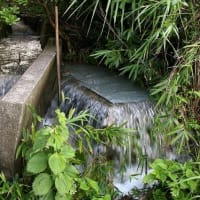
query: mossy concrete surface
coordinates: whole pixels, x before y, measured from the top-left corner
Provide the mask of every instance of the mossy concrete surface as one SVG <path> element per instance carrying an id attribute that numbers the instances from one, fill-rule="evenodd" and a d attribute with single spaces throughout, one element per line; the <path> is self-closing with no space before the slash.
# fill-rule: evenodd
<path id="1" fill-rule="evenodd" d="M 46 110 L 49 105 L 52 98 L 55 93 L 56 85 L 56 55 L 54 43 L 53 41 L 50 41 L 46 47 L 37 59 L 33 63 L 28 69 L 21 77 L 18 81 L 10 90 L 0 101 L 0 170 L 3 171 L 8 178 L 12 178 L 20 166 L 20 161 L 15 159 L 16 150 L 22 136 L 23 128 L 30 128 L 32 120 L 32 114 L 29 109 L 27 105 L 31 105 L 35 107 L 39 114 L 43 114 Z"/>

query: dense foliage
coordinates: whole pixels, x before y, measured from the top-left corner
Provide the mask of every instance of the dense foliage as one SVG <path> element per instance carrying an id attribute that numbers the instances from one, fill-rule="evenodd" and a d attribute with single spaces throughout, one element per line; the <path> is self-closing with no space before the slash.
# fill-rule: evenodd
<path id="1" fill-rule="evenodd" d="M 151 199 L 168 200 L 166 199 L 183 200 L 197 199 L 200 197 L 199 193 L 200 189 L 200 170 L 199 163 L 189 162 L 184 163 L 180 163 L 176 161 L 169 160 L 165 160 L 157 159 L 151 164 L 152 170 L 152 172 L 145 177 L 144 180 L 145 183 L 155 183 L 155 181 L 158 181 L 159 185 L 153 190 L 151 195 L 152 195 Z"/>
<path id="2" fill-rule="evenodd" d="M 143 0 L 110 0 L 106 2 L 99 0 L 92 0 L 78 1 L 72 0 L 68 2 L 56 1 L 60 11 L 61 35 L 66 41 L 69 52 L 73 55 L 73 51 L 78 50 L 81 55 L 82 51 L 81 40 L 86 34 L 93 43 L 88 42 L 93 51 L 93 56 L 108 67 L 112 69 L 117 69 L 120 73 L 125 74 L 131 79 L 136 80 L 151 90 L 151 94 L 157 102 L 158 107 L 165 107 L 165 112 L 161 113 L 162 117 L 162 122 L 158 132 L 162 132 L 166 135 L 173 135 L 173 142 L 178 144 L 180 148 L 183 146 L 189 146 L 191 139 L 197 145 L 198 143 L 200 114 L 199 116 L 200 79 L 199 75 L 200 71 L 199 62 L 199 11 L 200 5 L 198 1 L 176 0 L 153 0 L 149 1 Z M 51 23 L 54 27 L 53 12 L 53 8 L 54 4 L 49 1 L 39 1 L 45 9 Z M 99 49 L 94 53 L 95 48 Z M 73 38 L 75 34 L 76 42 Z M 86 49 L 85 54 L 89 53 Z M 161 118 L 159 116 L 158 123 Z"/>
<path id="3" fill-rule="evenodd" d="M 20 9 L 20 6 L 23 6 L 27 4 L 28 2 L 28 0 L 12 0 L 10 1 L 0 0 L 0 25 L 2 22 L 10 25 L 14 23 L 20 19 L 16 16 L 20 13 L 19 7 Z"/>
<path id="4" fill-rule="evenodd" d="M 84 17 L 83 11 L 87 10 L 90 21 L 90 25 L 88 31 L 92 30 L 93 26 L 97 21 L 101 23 L 101 31 L 98 36 L 106 38 L 97 51 L 93 53 L 94 57 L 111 69 L 117 69 L 121 74 L 125 74 L 131 79 L 136 80 L 148 88 L 149 88 L 152 96 L 156 101 L 158 113 L 152 132 L 153 138 L 160 134 L 165 140 L 166 146 L 171 146 L 176 147 L 177 153 L 181 154 L 185 153 L 190 155 L 193 160 L 198 162 L 192 165 L 192 170 L 197 169 L 195 181 L 199 180 L 199 159 L 200 113 L 200 77 L 199 50 L 200 46 L 199 39 L 199 11 L 200 5 L 199 1 L 177 0 L 152 0 L 148 1 L 144 0 L 110 0 L 106 2 L 100 0 L 96 1 L 88 0 L 81 2 L 72 0 L 70 5 L 65 12 L 69 19 L 73 16 Z M 175 172 L 171 171 L 177 175 L 176 181 L 184 182 L 191 168 L 191 163 L 186 164 L 187 171 L 186 176 L 181 164 L 177 165 L 174 163 L 180 170 Z M 195 186 L 191 187 L 186 184 L 177 184 L 176 188 L 182 189 L 183 186 L 189 194 L 188 199 L 199 194 L 199 188 Z M 171 182 L 154 177 L 154 179 L 160 181 L 170 188 L 174 180 L 173 178 Z M 181 199 L 183 195 L 176 198 L 172 193 L 171 199 Z M 177 176 L 182 172 L 183 176 Z"/>
<path id="5" fill-rule="evenodd" d="M 53 126 L 40 128 L 36 130 L 36 126 L 33 124 L 31 131 L 24 131 L 23 136 L 23 140 L 17 151 L 17 157 L 22 156 L 24 160 L 23 176 L 14 178 L 12 182 L 8 182 L 3 174 L 0 175 L 0 199 L 27 200 L 27 199 L 70 200 L 88 199 L 95 200 L 111 200 L 115 195 L 112 183 L 108 176 L 110 172 L 112 175 L 112 170 L 105 162 L 96 162 L 98 159 L 98 155 L 93 154 L 93 148 L 91 148 L 92 143 L 121 146 L 121 140 L 125 132 L 125 128 L 112 126 L 101 129 L 95 129 L 85 123 L 88 119 L 89 115 L 85 112 L 82 112 L 75 116 L 74 115 L 75 110 L 74 109 L 70 111 L 68 116 L 58 110 L 56 111 L 57 117 L 55 124 Z M 35 122 L 42 120 L 34 111 Z M 101 169 L 101 174 L 96 174 L 98 169 Z M 86 165 L 89 159 L 92 164 Z"/>
<path id="6" fill-rule="evenodd" d="M 92 55 L 95 59 L 109 68 L 114 69 L 125 75 L 129 78 L 137 81 L 149 89 L 151 94 L 157 105 L 157 112 L 158 114 L 151 132 L 153 137 L 160 135 L 165 139 L 166 145 L 176 147 L 179 154 L 185 153 L 189 154 L 194 163 L 189 162 L 185 164 L 172 162 L 167 174 L 165 172 L 168 161 L 156 161 L 152 166 L 154 172 L 149 177 L 153 180 L 157 180 L 162 186 L 156 194 L 163 195 L 163 199 L 166 198 L 165 191 L 167 187 L 172 192 L 169 198 L 174 199 L 181 199 L 185 194 L 184 192 L 188 193 L 188 199 L 195 197 L 199 198 L 199 186 L 194 185 L 199 182 L 199 165 L 200 153 L 199 149 L 200 129 L 200 62 L 200 32 L 199 28 L 200 12 L 200 4 L 198 0 L 110 0 L 106 1 L 98 0 L 80 0 L 62 1 L 38 0 L 38 5 L 43 8 L 50 23 L 54 28 L 54 5 L 57 4 L 59 8 L 60 22 L 60 34 L 70 55 L 73 56 L 77 53 L 85 55 L 93 51 Z M 2 20 L 10 23 L 16 20 L 12 15 L 18 13 L 15 7 L 8 8 L 6 3 L 0 0 L 1 10 L 0 15 Z M 155 191 L 152 198 L 156 199 L 156 195 Z"/>
<path id="7" fill-rule="evenodd" d="M 125 0 L 121 1 L 111 0 L 106 3 L 101 1 L 93 1 L 85 0 L 80 5 L 78 1 L 72 1 L 70 7 L 65 11 L 66 15 L 83 15 L 81 11 L 87 7 L 90 12 L 91 23 L 94 23 L 97 17 L 102 18 L 102 30 L 100 34 L 104 37 L 106 32 L 106 42 L 102 49 L 93 54 L 94 57 L 101 60 L 111 69 L 116 68 L 123 74 L 127 74 L 130 79 L 137 80 L 150 88 L 152 96 L 156 99 L 158 108 L 160 107 L 164 108 L 157 121 L 155 131 L 161 132 L 170 137 L 173 142 L 179 146 L 181 151 L 186 145 L 190 150 L 191 140 L 193 145 L 193 152 L 195 152 L 195 146 L 198 147 L 199 131 L 199 99 L 200 79 L 199 72 L 200 68 L 199 61 L 199 11 L 200 5 L 198 1 L 175 0 L 174 1 L 164 0 L 156 0 L 148 1 L 142 0 L 138 1 L 134 0 Z"/>

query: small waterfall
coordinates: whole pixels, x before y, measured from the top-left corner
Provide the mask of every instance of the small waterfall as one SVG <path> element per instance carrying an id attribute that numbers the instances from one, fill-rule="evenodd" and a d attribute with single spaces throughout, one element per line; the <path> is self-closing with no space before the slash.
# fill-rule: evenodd
<path id="1" fill-rule="evenodd" d="M 98 129 L 112 124 L 119 125 L 125 124 L 125 127 L 136 130 L 137 131 L 129 133 L 124 139 L 127 146 L 117 148 L 107 149 L 101 145 L 96 145 L 94 148 L 94 152 L 106 154 L 104 153 L 107 152 L 112 155 L 115 166 L 115 173 L 114 184 L 122 193 L 127 193 L 135 186 L 140 187 L 144 186 L 141 182 L 143 176 L 145 172 L 141 172 L 141 168 L 138 168 L 139 160 L 140 155 L 150 158 L 154 158 L 159 157 L 160 153 L 156 144 L 152 144 L 149 133 L 150 128 L 152 124 L 155 113 L 153 104 L 152 104 L 147 95 L 143 90 L 135 86 L 127 80 L 126 81 L 121 77 L 119 77 L 101 69 L 89 66 L 72 66 L 69 70 L 69 66 L 64 74 L 62 85 L 62 90 L 66 98 L 61 104 L 60 106 L 57 105 L 57 98 L 54 99 L 51 106 L 48 110 L 44 122 L 45 125 L 51 125 L 54 117 L 54 110 L 58 107 L 65 113 L 67 114 L 71 108 L 75 108 L 77 113 L 83 110 L 88 110 L 91 115 L 95 117 L 95 121 L 92 117 L 88 122 Z M 120 173 L 121 166 L 125 163 L 125 173 Z M 136 150 L 136 146 L 140 146 L 140 154 Z M 130 177 L 134 174 L 140 174 L 135 176 L 138 180 Z"/>

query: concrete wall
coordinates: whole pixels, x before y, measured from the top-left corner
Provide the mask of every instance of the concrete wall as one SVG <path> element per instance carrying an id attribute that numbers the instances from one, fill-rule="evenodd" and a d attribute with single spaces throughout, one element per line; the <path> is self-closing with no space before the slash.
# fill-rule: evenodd
<path id="1" fill-rule="evenodd" d="M 54 43 L 53 41 L 50 41 L 44 50 L 40 55 L 22 76 L 18 81 L 4 97 L 0 101 L 0 170 L 3 171 L 8 178 L 11 178 L 18 169 L 20 163 L 15 158 L 16 149 L 20 141 L 22 134 L 23 128 L 29 128 L 32 120 L 32 115 L 30 111 L 27 106 L 30 104 L 36 108 L 39 114 L 43 114 L 46 110 L 49 105 L 52 98 L 55 93 L 56 85 L 56 55 Z"/>

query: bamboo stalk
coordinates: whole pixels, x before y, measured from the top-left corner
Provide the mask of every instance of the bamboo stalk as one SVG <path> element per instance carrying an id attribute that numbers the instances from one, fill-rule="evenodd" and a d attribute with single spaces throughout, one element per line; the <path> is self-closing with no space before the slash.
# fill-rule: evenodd
<path id="1" fill-rule="evenodd" d="M 58 8 L 59 7 L 55 6 L 55 27 L 56 43 L 56 52 L 57 68 L 57 73 L 58 89 L 58 104 L 60 104 L 61 96 L 61 80 L 60 65 L 60 52 L 59 37 L 59 28 L 58 13 Z"/>

